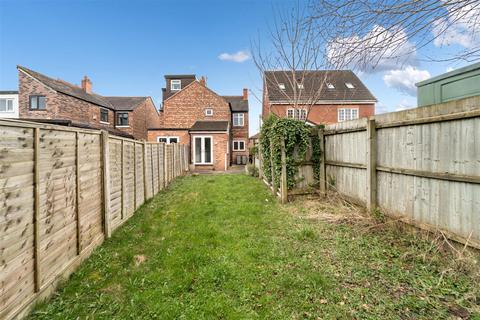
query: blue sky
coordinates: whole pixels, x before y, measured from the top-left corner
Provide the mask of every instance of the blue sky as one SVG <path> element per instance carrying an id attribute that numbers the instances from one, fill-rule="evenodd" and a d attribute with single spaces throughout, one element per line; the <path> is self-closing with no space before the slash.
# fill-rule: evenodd
<path id="1" fill-rule="evenodd" d="M 248 87 L 258 93 L 261 86 L 261 77 L 248 55 L 251 41 L 259 37 L 263 41 L 268 41 L 268 27 L 272 20 L 273 8 L 291 6 L 297 2 L 288 0 L 280 1 L 267 0 L 255 1 L 244 0 L 226 1 L 214 0 L 192 1 L 110 1 L 104 0 L 64 1 L 52 0 L 40 1 L 0 0 L 0 90 L 16 89 L 18 80 L 16 65 L 22 65 L 52 77 L 78 84 L 84 75 L 88 75 L 93 83 L 93 90 L 101 95 L 152 96 L 158 108 L 165 74 L 195 73 L 198 77 L 206 75 L 208 87 L 223 95 L 241 95 L 243 87 Z M 416 105 L 415 93 L 404 83 L 408 77 L 426 77 L 427 73 L 432 76 L 445 72 L 449 67 L 458 68 L 462 64 L 430 63 L 416 63 L 415 68 L 408 70 L 403 66 L 390 70 L 386 69 L 375 73 L 361 73 L 360 77 L 379 100 L 377 112 L 394 111 L 403 107 L 411 107 Z M 257 132 L 260 102 L 251 95 L 250 134 Z M 242 50 L 247 56 L 237 55 L 239 62 L 227 59 Z"/>

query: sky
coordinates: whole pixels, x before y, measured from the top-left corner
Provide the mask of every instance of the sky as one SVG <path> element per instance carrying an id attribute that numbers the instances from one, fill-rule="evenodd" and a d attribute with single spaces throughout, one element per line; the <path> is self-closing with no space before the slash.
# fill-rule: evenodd
<path id="1" fill-rule="evenodd" d="M 252 61 L 250 48 L 253 41 L 269 44 L 269 27 L 273 24 L 274 13 L 280 8 L 288 8 L 296 4 L 297 0 L 236 0 L 232 1 L 218 0 L 113 1 L 101 0 L 65 1 L 55 0 L 0 0 L 0 90 L 18 90 L 18 74 L 15 65 L 21 65 L 54 78 L 58 78 L 79 85 L 82 77 L 87 74 L 93 84 L 93 91 L 103 96 L 152 96 L 158 108 L 161 103 L 161 88 L 165 86 L 164 74 L 196 74 L 198 78 L 205 75 L 208 86 L 220 95 L 241 95 L 243 88 L 250 88 L 250 134 L 257 133 L 261 106 L 261 75 Z M 399 66 L 384 65 L 374 71 L 356 72 L 378 100 L 376 113 L 389 112 L 414 107 L 416 103 L 416 92 L 414 83 L 462 66 L 462 62 L 452 63 L 413 62 Z M 443 49 L 431 44 L 430 52 Z"/>

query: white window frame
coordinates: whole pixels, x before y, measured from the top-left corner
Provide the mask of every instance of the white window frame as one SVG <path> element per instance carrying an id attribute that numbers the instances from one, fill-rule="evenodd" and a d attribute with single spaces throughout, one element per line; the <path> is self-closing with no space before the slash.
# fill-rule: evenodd
<path id="1" fill-rule="evenodd" d="M 295 109 L 291 108 L 287 108 L 286 115 L 286 117 L 290 119 L 294 119 L 295 117 Z M 291 112 L 291 117 L 290 115 Z"/>
<path id="2" fill-rule="evenodd" d="M 192 142 L 193 150 L 193 163 L 196 165 L 213 165 L 214 157 L 213 159 L 214 151 L 214 143 L 213 136 L 209 135 L 195 135 L 192 137 L 193 143 Z M 204 152 L 201 152 L 201 161 L 199 162 L 196 161 L 196 153 L 195 155 L 196 149 L 196 138 L 201 138 L 201 144 L 205 145 L 204 144 L 205 138 L 210 138 L 211 140 L 211 144 L 210 157 L 211 161 L 209 162 L 205 162 L 205 157 Z"/>
<path id="3" fill-rule="evenodd" d="M 358 119 L 359 117 L 359 108 L 339 108 L 337 112 L 337 118 L 338 122 L 348 121 Z M 353 117 L 352 112 L 353 111 L 357 112 L 356 113 L 356 117 Z M 343 118 L 342 120 L 341 114 L 343 111 Z M 347 115 L 347 109 L 348 111 L 348 118 Z"/>
<path id="4" fill-rule="evenodd" d="M 297 83 L 297 88 L 301 90 L 305 88 L 304 87 L 303 83 Z"/>
<path id="5" fill-rule="evenodd" d="M 208 108 L 206 109 L 205 110 L 205 116 L 213 116 L 214 110 L 213 112 L 213 108 Z"/>
<path id="6" fill-rule="evenodd" d="M 330 89 L 335 89 L 335 86 L 331 83 L 327 83 L 327 88 Z"/>
<path id="7" fill-rule="evenodd" d="M 232 117 L 233 119 L 232 118 L 233 126 L 236 127 L 243 127 L 244 125 L 244 113 L 233 113 Z M 236 114 L 238 116 L 240 116 L 241 120 L 241 125 L 239 124 L 235 124 L 235 118 Z"/>
<path id="8" fill-rule="evenodd" d="M 246 149 L 246 147 L 245 140 L 233 140 L 232 147 L 233 149 L 231 150 L 236 151 L 245 151 Z M 239 148 L 235 148 L 235 144 L 236 142 L 238 147 L 240 146 L 240 143 L 243 143 L 243 148 L 241 149 Z"/>
<path id="9" fill-rule="evenodd" d="M 346 82 L 345 85 L 348 89 L 353 89 L 356 87 L 350 82 Z"/>
<path id="10" fill-rule="evenodd" d="M 278 83 L 278 86 L 280 90 L 285 90 L 285 84 L 283 83 Z"/>
<path id="11" fill-rule="evenodd" d="M 171 140 L 172 138 L 177 139 L 177 142 L 175 143 L 180 143 L 180 140 L 178 136 L 157 136 L 157 142 L 161 142 L 159 141 L 161 138 L 166 139 L 167 142 L 165 143 L 170 144 L 172 143 Z"/>
<path id="12" fill-rule="evenodd" d="M 14 112 L 14 99 L 8 98 L 0 98 L 0 100 L 5 100 L 5 111 L 0 111 L 0 113 L 10 113 Z M 9 110 L 9 103 L 10 101 L 10 106 L 11 108 Z"/>
<path id="13" fill-rule="evenodd" d="M 111 123 L 109 121 L 110 119 L 108 118 L 110 118 L 109 115 L 109 110 L 105 108 L 100 108 L 100 120 L 99 122 L 103 124 L 107 124 Z M 107 111 L 107 120 L 109 120 L 106 122 L 101 120 L 102 118 L 102 111 L 105 110 Z"/>
<path id="14" fill-rule="evenodd" d="M 180 91 L 181 89 L 181 80 L 179 79 L 174 79 L 170 80 L 170 90 L 173 91 Z M 175 85 L 179 85 L 178 89 L 174 88 Z"/>

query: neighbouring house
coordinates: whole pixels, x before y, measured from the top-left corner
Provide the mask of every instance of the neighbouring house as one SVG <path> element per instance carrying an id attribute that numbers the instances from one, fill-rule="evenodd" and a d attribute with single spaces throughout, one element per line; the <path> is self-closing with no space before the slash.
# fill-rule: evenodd
<path id="1" fill-rule="evenodd" d="M 0 91 L 0 118 L 18 118 L 19 116 L 18 99 L 18 91 Z"/>
<path id="2" fill-rule="evenodd" d="M 242 96 L 222 96 L 207 87 L 205 77 L 197 80 L 195 75 L 165 75 L 166 87 L 162 89 L 163 93 L 163 106 L 160 111 L 159 124 L 149 128 L 149 141 L 155 141 L 171 143 L 189 144 L 191 149 L 191 162 L 196 170 L 226 170 L 231 164 L 246 164 L 248 157 L 248 113 L 249 109 L 248 100 L 248 90 L 244 88 Z"/>
<path id="3" fill-rule="evenodd" d="M 288 71 L 264 71 L 262 113 L 262 119 L 273 112 L 278 116 L 303 120 L 312 125 L 325 124 L 345 121 L 374 115 L 376 99 L 368 89 L 351 70 L 324 70 L 320 71 L 303 71 L 294 82 Z"/>
<path id="4" fill-rule="evenodd" d="M 454 70 L 420 82 L 416 84 L 417 88 L 417 103 L 419 107 L 446 102 L 459 99 L 480 95 L 480 62 L 465 67 Z"/>
<path id="5" fill-rule="evenodd" d="M 21 66 L 17 66 L 19 73 L 19 118 L 29 120 L 70 126 L 109 130 L 110 133 L 127 137 L 146 140 L 148 136 L 147 128 L 158 125 L 158 112 L 151 97 L 107 97 L 96 94 L 92 90 L 92 83 L 86 75 L 82 80 L 81 87 L 59 79 L 54 79 Z"/>

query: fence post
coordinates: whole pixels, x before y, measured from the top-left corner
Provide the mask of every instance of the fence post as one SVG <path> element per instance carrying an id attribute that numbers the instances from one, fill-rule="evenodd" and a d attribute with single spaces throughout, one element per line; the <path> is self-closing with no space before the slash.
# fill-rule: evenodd
<path id="1" fill-rule="evenodd" d="M 270 139 L 270 155 L 271 169 L 272 187 L 272 191 L 273 195 L 277 196 L 277 188 L 275 180 L 275 175 L 274 164 L 273 153 L 274 149 L 273 144 L 273 139 Z"/>
<path id="2" fill-rule="evenodd" d="M 259 169 L 259 179 L 263 179 L 263 163 L 262 150 L 260 140 L 258 143 L 257 153 L 258 151 L 259 166 L 258 171 Z"/>
<path id="3" fill-rule="evenodd" d="M 281 145 L 281 164 L 282 162 L 281 177 L 280 189 L 281 195 L 281 203 L 284 204 L 288 201 L 288 193 L 287 176 L 286 159 L 285 140 L 286 139 L 282 138 Z"/>
<path id="4" fill-rule="evenodd" d="M 158 190 L 159 192 L 162 188 L 163 190 L 161 183 L 161 173 L 160 162 L 161 164 L 160 157 L 160 151 L 161 145 L 159 142 L 157 145 L 157 164 L 158 186 Z"/>
<path id="5" fill-rule="evenodd" d="M 168 184 L 167 179 L 167 160 L 168 162 L 167 153 L 167 147 L 165 143 L 162 143 L 163 147 L 163 153 L 164 157 L 163 166 L 163 178 L 164 188 L 166 188 Z"/>
<path id="6" fill-rule="evenodd" d="M 133 145 L 133 161 L 134 173 L 133 171 L 134 177 L 134 184 L 133 182 L 134 188 L 134 212 L 137 208 L 137 169 L 136 150 L 136 143 L 134 140 Z"/>
<path id="7" fill-rule="evenodd" d="M 177 164 L 176 166 L 177 156 L 176 152 L 177 148 L 177 143 L 174 143 L 173 146 L 173 177 L 174 179 L 177 175 Z"/>
<path id="8" fill-rule="evenodd" d="M 124 171 L 124 141 L 122 138 L 121 143 L 121 219 L 122 221 L 125 217 L 125 196 L 124 194 L 125 190 Z"/>
<path id="9" fill-rule="evenodd" d="M 148 199 L 147 194 L 147 189 L 148 183 L 146 175 L 147 171 L 147 146 L 146 141 L 143 141 L 143 173 L 144 191 L 144 202 Z"/>
<path id="10" fill-rule="evenodd" d="M 367 120 L 367 210 L 372 210 L 377 206 L 376 199 L 377 194 L 376 159 L 376 126 L 374 117 Z"/>
<path id="11" fill-rule="evenodd" d="M 102 182 L 103 186 L 103 191 L 104 213 L 103 211 L 104 219 L 104 231 L 107 238 L 111 238 L 110 213 L 110 198 L 109 163 L 109 135 L 107 131 L 102 131 L 102 158 L 103 166 L 102 164 L 103 172 L 103 178 Z"/>
<path id="12" fill-rule="evenodd" d="M 150 148 L 151 166 L 151 173 L 152 191 L 152 197 L 156 194 L 155 191 L 154 174 L 154 165 L 153 148 L 153 144 L 148 144 L 149 148 Z"/>
<path id="13" fill-rule="evenodd" d="M 325 195 L 327 190 L 326 177 L 326 167 L 325 162 L 326 160 L 325 143 L 324 129 L 323 128 L 318 131 L 319 142 L 321 151 L 320 162 L 319 183 L 320 191 Z"/>
<path id="14" fill-rule="evenodd" d="M 34 188 L 34 217 L 33 221 L 34 227 L 34 284 L 35 292 L 39 292 L 41 285 L 41 275 L 40 252 L 40 244 L 41 244 L 39 224 L 40 220 L 40 174 L 39 170 L 40 152 L 40 128 L 36 127 L 34 130 Z"/>

